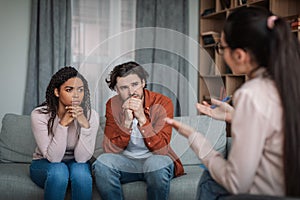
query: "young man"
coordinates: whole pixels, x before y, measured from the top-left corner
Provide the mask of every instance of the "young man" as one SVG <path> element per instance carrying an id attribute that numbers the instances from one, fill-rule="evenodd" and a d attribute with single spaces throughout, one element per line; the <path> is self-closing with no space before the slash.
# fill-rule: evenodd
<path id="1" fill-rule="evenodd" d="M 105 135 L 103 141 L 103 148 L 105 153 L 99 156 L 93 165 L 95 173 L 97 187 L 100 194 L 101 198 L 107 200 L 123 199 L 122 189 L 121 184 L 136 181 L 145 181 L 147 185 L 147 198 L 152 200 L 159 199 L 159 200 L 168 199 L 170 187 L 170 182 L 172 178 L 183 174 L 183 168 L 179 159 L 170 146 L 170 141 L 172 132 L 172 128 L 164 122 L 165 117 L 173 118 L 173 106 L 172 102 L 169 98 L 158 93 L 155 93 L 145 89 L 148 73 L 138 64 L 134 62 L 128 62 L 115 67 L 110 74 L 110 79 L 106 80 L 110 89 L 115 90 L 118 94 L 107 101 L 106 106 L 106 118 Z"/>

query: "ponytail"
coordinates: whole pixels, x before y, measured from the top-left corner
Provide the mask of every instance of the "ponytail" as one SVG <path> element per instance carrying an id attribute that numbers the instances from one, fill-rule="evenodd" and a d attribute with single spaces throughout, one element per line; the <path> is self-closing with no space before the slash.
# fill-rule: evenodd
<path id="1" fill-rule="evenodd" d="M 283 110 L 283 118 L 284 146 L 283 148 L 284 156 L 283 160 L 284 164 L 284 169 L 286 192 L 286 196 L 300 196 L 300 179 L 295 177 L 299 177 L 300 167 L 300 89 L 300 47 L 298 39 L 292 34 L 290 28 L 283 18 L 279 18 L 274 21 L 274 26 L 270 30 L 271 33 L 270 38 L 270 55 L 268 67 L 268 70 L 276 85 L 281 99 Z"/>
<path id="2" fill-rule="evenodd" d="M 226 42 L 231 49 L 241 48 L 250 51 L 253 59 L 259 67 L 265 67 L 269 76 L 273 79 L 278 90 L 282 106 L 283 112 L 282 120 L 284 137 L 283 146 L 283 161 L 284 169 L 285 191 L 287 196 L 295 196 L 300 197 L 300 179 L 298 178 L 300 174 L 300 85 L 300 45 L 298 40 L 293 34 L 289 26 L 285 20 L 279 17 L 275 16 L 269 11 L 261 7 L 249 6 L 251 7 L 243 7 L 234 11 L 228 16 L 223 29 Z M 252 42 L 254 37 L 257 42 Z"/>

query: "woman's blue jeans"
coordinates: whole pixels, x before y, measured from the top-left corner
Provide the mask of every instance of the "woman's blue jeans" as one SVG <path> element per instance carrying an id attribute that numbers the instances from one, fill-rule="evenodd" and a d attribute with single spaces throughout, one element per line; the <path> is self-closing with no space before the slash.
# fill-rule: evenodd
<path id="1" fill-rule="evenodd" d="M 120 154 L 105 153 L 99 156 L 97 160 L 93 164 L 93 168 L 95 173 L 96 185 L 102 199 L 109 200 L 119 200 L 124 199 L 121 184 L 130 182 L 139 181 L 145 181 L 147 185 L 147 199 L 152 200 L 163 200 L 168 199 L 170 188 L 170 182 L 174 175 L 174 166 L 173 162 L 171 158 L 167 156 L 157 155 L 153 155 L 146 159 L 132 159 Z"/>
<path id="2" fill-rule="evenodd" d="M 204 171 L 199 182 L 197 192 L 196 199 L 199 200 L 221 200 L 230 195 L 230 193 L 223 187 L 216 182 L 211 176 L 208 170 L 204 170 Z"/>
<path id="3" fill-rule="evenodd" d="M 84 163 L 77 163 L 74 159 L 55 163 L 51 163 L 46 159 L 41 159 L 37 160 L 33 160 L 30 166 L 30 174 L 32 181 L 40 187 L 44 189 L 44 200 L 64 200 L 69 181 L 71 182 L 71 190 L 72 200 L 92 200 L 92 179 L 90 165 L 88 162 Z"/>

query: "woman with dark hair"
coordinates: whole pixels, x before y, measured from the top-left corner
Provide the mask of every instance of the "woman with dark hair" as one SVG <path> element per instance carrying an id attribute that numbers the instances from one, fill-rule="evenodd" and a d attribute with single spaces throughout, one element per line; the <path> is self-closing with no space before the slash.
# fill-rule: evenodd
<path id="1" fill-rule="evenodd" d="M 88 161 L 93 156 L 99 121 L 98 115 L 95 110 L 91 110 L 90 95 L 87 81 L 74 67 L 64 67 L 54 74 L 51 79 L 46 91 L 46 101 L 32 111 L 31 118 L 32 129 L 37 145 L 30 168 L 30 174 L 31 178 L 36 184 L 44 189 L 44 199 L 64 199 L 69 181 L 71 182 L 72 199 L 92 199 L 92 179 L 90 165 Z"/>
<path id="2" fill-rule="evenodd" d="M 198 199 L 216 199 L 231 194 L 243 193 L 300 197 L 300 191 L 300 141 L 300 46 L 296 37 L 292 34 L 288 25 L 283 19 L 262 8 L 254 7 L 243 7 L 231 13 L 226 20 L 221 36 L 221 40 L 216 49 L 218 53 L 223 54 L 225 61 L 235 74 L 246 74 L 250 79 L 235 92 L 233 100 L 234 108 L 227 103 L 212 99 L 212 103 L 218 106 L 214 109 L 207 103 L 197 104 L 197 110 L 216 119 L 225 120 L 232 123 L 231 129 L 232 141 L 231 149 L 227 161 L 216 151 L 212 147 L 202 134 L 197 133 L 194 129 L 171 119 L 165 120 L 170 124 L 179 129 L 179 132 L 188 138 L 193 149 L 208 169 L 201 178 L 198 188 Z"/>

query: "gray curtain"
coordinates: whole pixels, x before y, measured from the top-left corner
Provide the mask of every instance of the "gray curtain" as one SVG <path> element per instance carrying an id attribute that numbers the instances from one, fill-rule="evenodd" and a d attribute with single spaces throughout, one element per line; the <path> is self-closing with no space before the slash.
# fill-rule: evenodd
<path id="1" fill-rule="evenodd" d="M 71 57 L 71 0 L 32 0 L 31 17 L 30 39 L 28 71 L 27 72 L 27 79 L 25 93 L 24 107 L 23 114 L 30 114 L 33 108 L 45 101 L 45 94 L 46 88 L 52 76 L 56 71 L 64 66 L 70 65 Z"/>
<path id="2" fill-rule="evenodd" d="M 158 92 L 170 97 L 173 102 L 175 110 L 175 116 L 181 116 L 188 115 L 188 71 L 189 63 L 187 59 L 188 57 L 188 46 L 186 37 L 188 34 L 188 0 L 137 0 L 137 16 L 136 21 L 137 25 L 136 40 L 136 50 L 135 57 L 136 61 L 143 65 L 150 74 L 149 80 L 148 89 Z"/>

